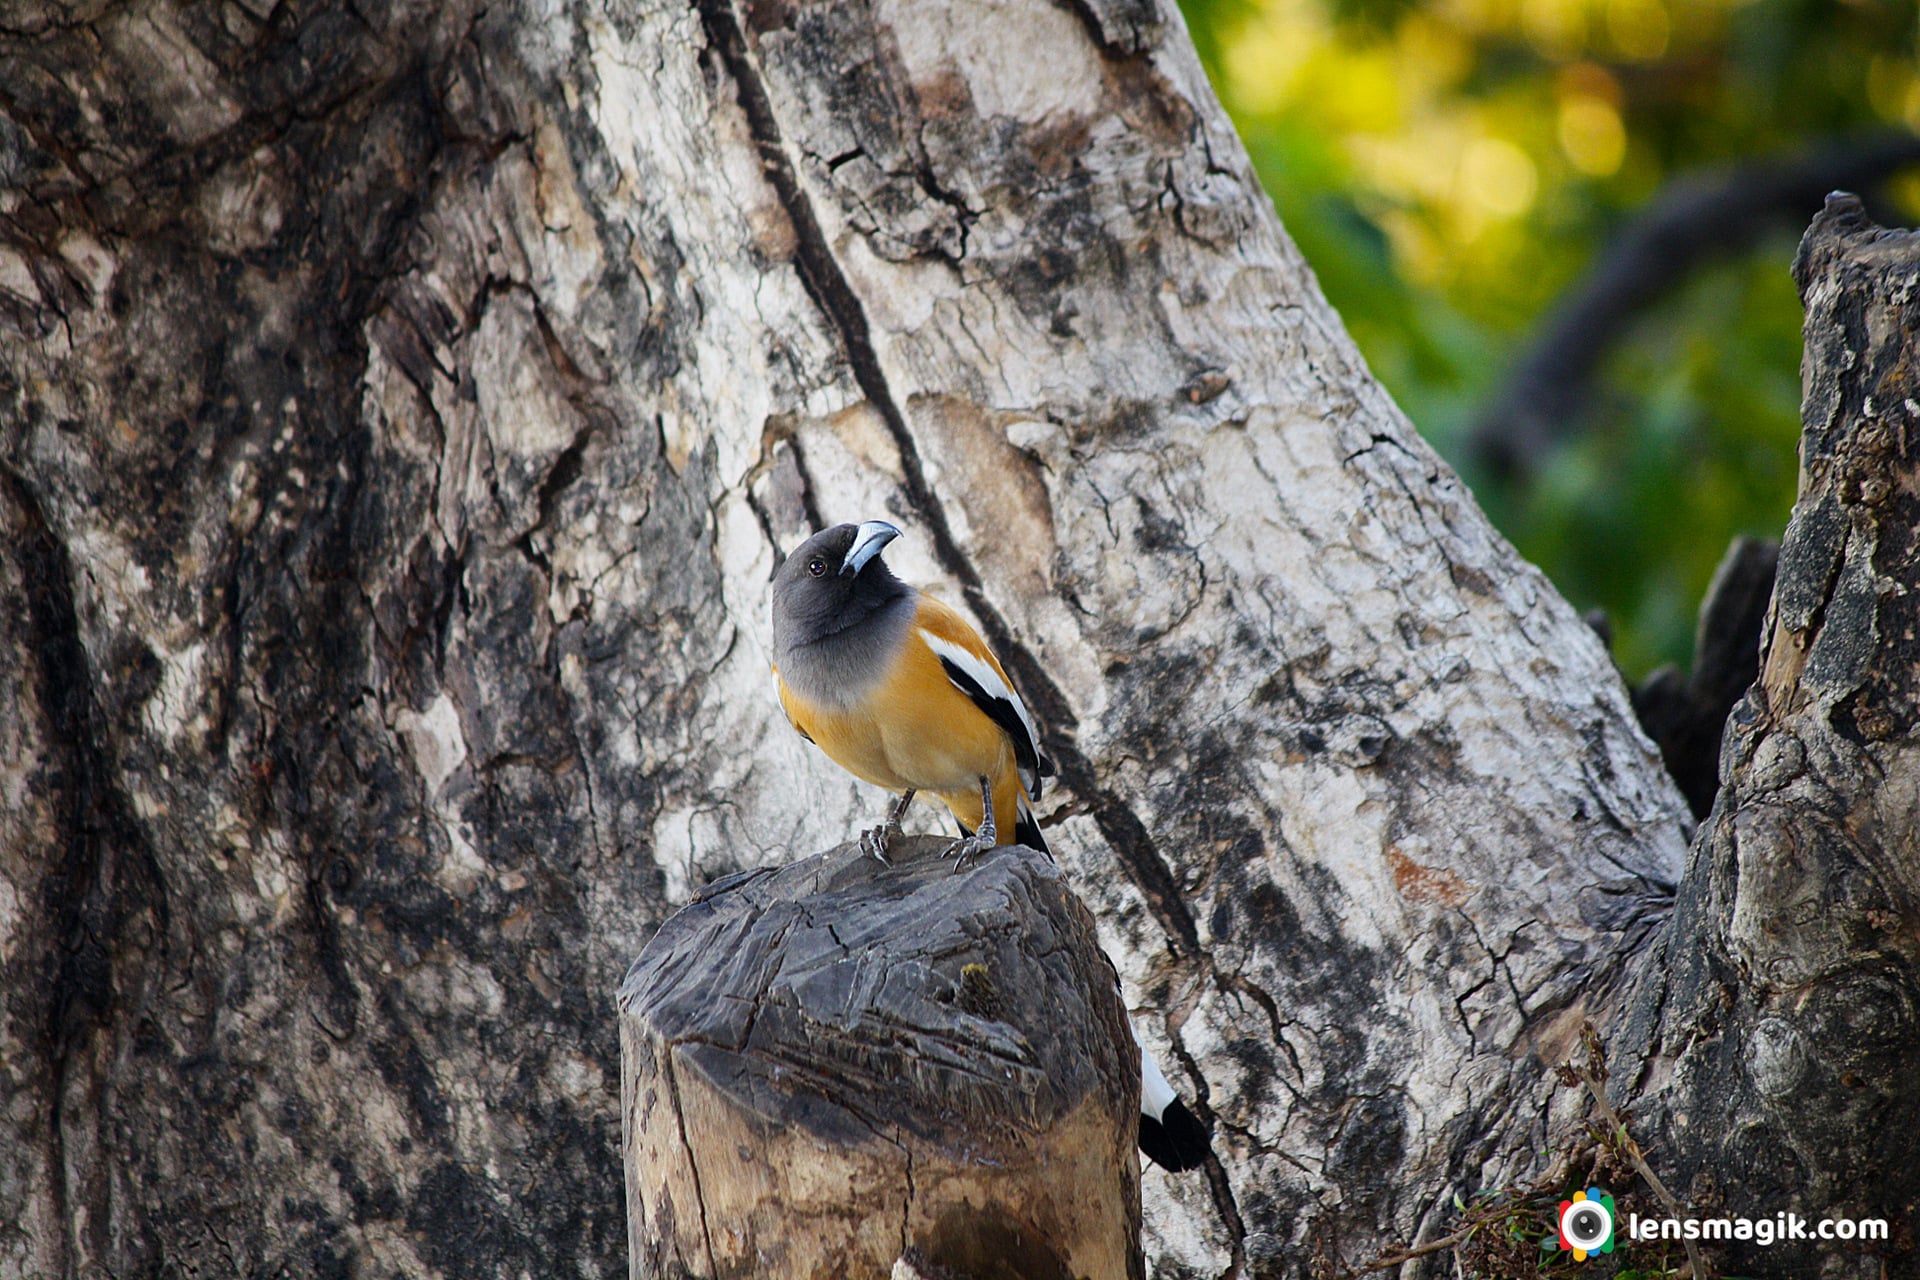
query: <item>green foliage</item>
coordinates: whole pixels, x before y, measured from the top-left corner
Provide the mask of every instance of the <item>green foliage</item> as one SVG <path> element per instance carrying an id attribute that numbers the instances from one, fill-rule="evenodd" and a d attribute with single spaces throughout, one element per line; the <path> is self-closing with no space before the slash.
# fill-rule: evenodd
<path id="1" fill-rule="evenodd" d="M 1604 253 L 1611 234 L 1670 179 L 1747 157 L 1812 149 L 1871 127 L 1920 127 L 1920 5 L 1897 0 L 1183 0 L 1196 43 L 1286 224 L 1377 374 L 1432 442 L 1460 468 L 1497 525 L 1582 608 L 1601 606 L 1613 620 L 1621 664 L 1636 679 L 1662 661 L 1687 661 L 1696 603 L 1729 539 L 1742 532 L 1778 537 L 1794 495 L 1801 313 L 1789 275 L 1795 230 L 1691 275 L 1611 349 L 1584 432 L 1520 484 L 1477 472 L 1466 455 L 1464 434 L 1527 345 L 1545 310 Z M 1902 214 L 1920 208 L 1920 176 L 1895 185 Z"/>

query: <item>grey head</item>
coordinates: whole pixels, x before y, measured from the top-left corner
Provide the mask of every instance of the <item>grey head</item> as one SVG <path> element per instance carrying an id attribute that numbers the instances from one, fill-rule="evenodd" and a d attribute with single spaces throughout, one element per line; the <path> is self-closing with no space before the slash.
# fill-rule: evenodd
<path id="1" fill-rule="evenodd" d="M 896 577 L 880 558 L 880 551 L 901 532 L 885 521 L 868 521 L 858 525 L 844 523 L 814 535 L 793 551 L 775 574 L 772 590 L 774 656 L 782 677 L 795 692 L 814 703 L 849 706 L 883 674 L 910 626 L 915 610 L 915 591 Z"/>

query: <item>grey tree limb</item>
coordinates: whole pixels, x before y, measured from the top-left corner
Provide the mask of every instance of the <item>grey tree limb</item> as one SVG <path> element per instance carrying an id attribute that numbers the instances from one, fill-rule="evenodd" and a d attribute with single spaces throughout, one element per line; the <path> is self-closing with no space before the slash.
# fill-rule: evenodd
<path id="1" fill-rule="evenodd" d="M 1631 692 L 1636 716 L 1657 747 L 1696 819 L 1705 819 L 1718 792 L 1721 742 L 1729 714 L 1756 677 L 1765 618 L 1773 591 L 1778 553 L 1777 542 L 1739 536 L 1729 545 L 1708 586 L 1696 623 L 1693 668 L 1683 675 L 1676 667 L 1661 667 Z"/>

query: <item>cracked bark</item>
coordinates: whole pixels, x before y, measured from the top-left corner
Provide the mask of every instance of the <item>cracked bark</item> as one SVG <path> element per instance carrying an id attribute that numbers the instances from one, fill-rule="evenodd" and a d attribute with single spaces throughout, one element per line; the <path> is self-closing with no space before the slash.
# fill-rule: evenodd
<path id="1" fill-rule="evenodd" d="M 607 1274 L 625 1269 L 611 985 L 661 920 L 719 876 L 828 849 L 874 818 L 879 803 L 789 732 L 767 696 L 766 585 L 777 554 L 823 520 L 887 515 L 909 530 L 889 559 L 975 616 L 1042 721 L 1063 776 L 1040 815 L 1071 884 L 1088 899 L 1143 1035 L 1217 1128 L 1220 1163 L 1205 1179 L 1144 1176 L 1144 1256 L 1158 1276 L 1294 1275 L 1439 1230 L 1454 1195 L 1532 1177 L 1580 1108 L 1550 1077 L 1590 1016 L 1610 1028 L 1680 881 L 1688 819 L 1593 635 L 1499 537 L 1370 378 L 1263 197 L 1170 7 L 1143 3 L 656 3 L 272 5 L 134 2 L 84 10 L 15 2 L 0 38 L 0 523 L 0 1081 L 0 1274 Z M 1817 507 L 1799 522 L 1815 539 L 1845 524 Z"/>

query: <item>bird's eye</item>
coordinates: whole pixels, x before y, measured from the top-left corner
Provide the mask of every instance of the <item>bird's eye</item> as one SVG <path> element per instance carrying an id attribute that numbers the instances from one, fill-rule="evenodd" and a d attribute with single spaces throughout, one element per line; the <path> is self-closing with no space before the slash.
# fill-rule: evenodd
<path id="1" fill-rule="evenodd" d="M 823 576 L 827 567 L 825 561 L 818 557 L 808 560 L 807 569 L 810 576 L 817 578 Z"/>

